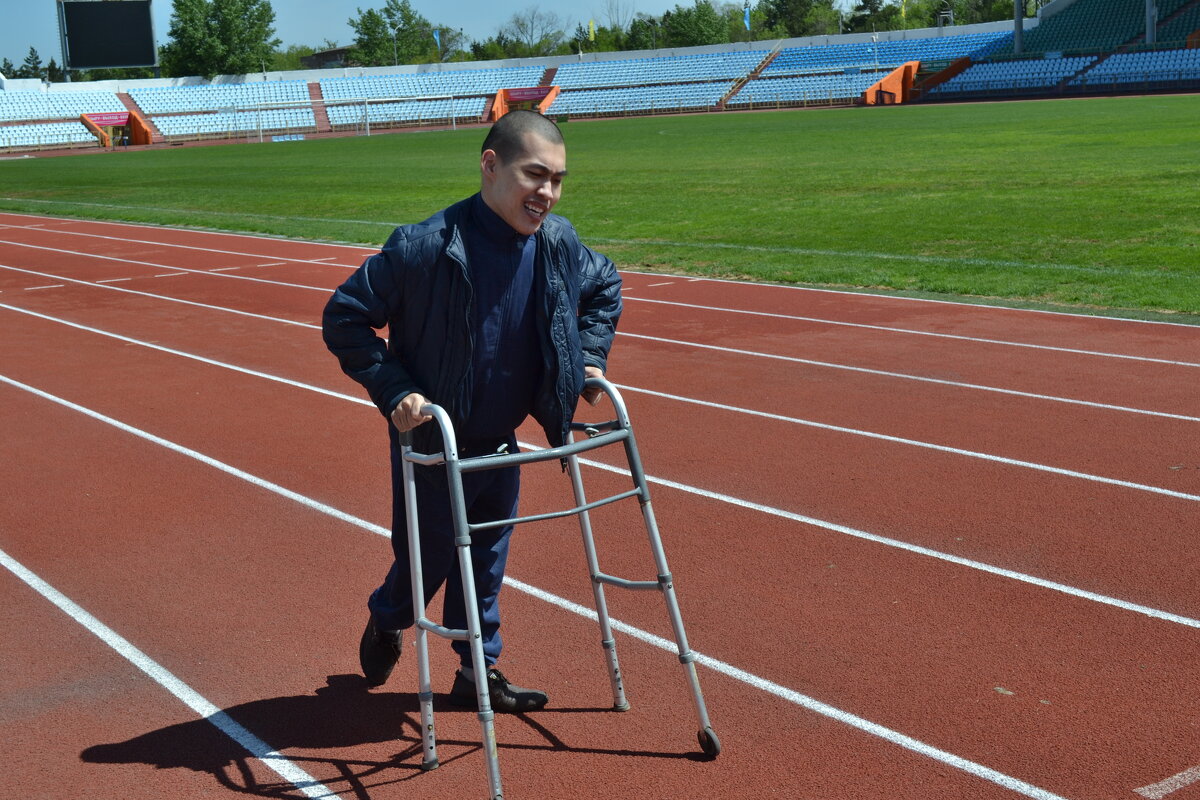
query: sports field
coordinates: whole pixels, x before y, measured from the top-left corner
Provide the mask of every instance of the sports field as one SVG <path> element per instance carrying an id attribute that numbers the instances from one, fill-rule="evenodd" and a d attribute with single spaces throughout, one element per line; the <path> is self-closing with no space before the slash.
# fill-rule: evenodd
<path id="1" fill-rule="evenodd" d="M 700 115 L 567 123 L 570 175 L 559 210 L 574 221 L 586 240 L 627 268 L 822 286 L 879 288 L 1138 316 L 1170 311 L 1173 321 L 1200 321 L 1200 158 L 1200 96 L 1160 96 L 984 104 Z M 415 221 L 476 186 L 480 129 L 251 145 L 185 148 L 60 159 L 0 161 L 0 209 L 186 225 L 366 244 L 381 243 L 395 223 Z"/>
<path id="2" fill-rule="evenodd" d="M 642 582 L 670 572 L 721 755 L 700 755 L 700 724 L 658 592 L 608 592 L 628 711 L 616 713 L 578 524 L 551 519 L 517 529 L 503 595 L 506 675 L 549 692 L 547 709 L 494 720 L 504 795 L 508 800 L 1025 800 L 1195 800 L 1199 798 L 1200 562 L 1194 555 L 1200 492 L 1199 326 L 1194 285 L 1195 98 L 733 115 L 567 124 L 573 173 L 563 210 L 622 263 L 624 308 L 608 372 L 630 409 L 670 567 L 654 565 L 636 502 L 593 509 L 603 571 Z M 440 769 L 421 770 L 428 725 L 419 711 L 413 637 L 388 684 L 368 689 L 357 664 L 366 597 L 390 562 L 391 496 L 383 418 L 322 346 L 319 319 L 329 295 L 399 221 L 421 216 L 474 187 L 479 130 L 0 162 L 3 204 L 37 211 L 0 211 L 0 719 L 4 787 L 19 798 L 435 800 L 486 796 L 480 720 L 446 702 L 455 660 L 441 641 L 431 649 Z M 810 282 L 882 283 L 1067 301 L 1068 290 L 1138 310 L 1154 321 L 1036 310 L 652 273 L 644 265 Z M 571 501 L 570 481 L 555 462 L 525 468 L 521 513 L 550 515 Z M 631 486 L 618 447 L 586 455 L 582 477 L 591 501 Z M 532 420 L 517 431 L 522 451 L 547 444 Z M 278 236 L 183 229 L 150 223 L 264 230 Z M 580 411 L 587 423 L 611 419 L 611 404 Z M 139 219 L 138 223 L 74 219 L 81 214 Z"/>

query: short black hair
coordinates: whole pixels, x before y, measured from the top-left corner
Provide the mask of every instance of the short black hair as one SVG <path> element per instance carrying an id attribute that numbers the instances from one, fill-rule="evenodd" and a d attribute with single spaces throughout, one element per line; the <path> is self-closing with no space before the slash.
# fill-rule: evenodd
<path id="1" fill-rule="evenodd" d="M 509 112 L 494 123 L 483 143 L 481 153 L 489 149 L 495 151 L 498 157 L 505 161 L 521 156 L 524 151 L 523 139 L 526 133 L 531 132 L 552 143 L 564 144 L 562 133 L 554 122 L 538 112 L 520 109 L 516 109 Z"/>

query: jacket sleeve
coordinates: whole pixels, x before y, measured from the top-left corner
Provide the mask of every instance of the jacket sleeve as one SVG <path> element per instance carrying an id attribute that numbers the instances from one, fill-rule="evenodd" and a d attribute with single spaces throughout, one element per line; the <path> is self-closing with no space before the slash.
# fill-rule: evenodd
<path id="1" fill-rule="evenodd" d="M 365 387 L 371 399 L 384 415 L 388 416 L 405 396 L 420 389 L 404 366 L 375 331 L 388 325 L 402 303 L 404 261 L 407 248 L 401 230 L 396 230 L 382 251 L 370 257 L 336 290 L 325 306 L 322 321 L 323 338 L 327 348 L 338 358 L 342 371 Z"/>
<path id="2" fill-rule="evenodd" d="M 581 284 L 579 306 L 578 326 L 585 364 L 605 370 L 608 357 L 622 310 L 621 289 L 621 280 L 612 261 L 580 243 L 579 250 Z"/>

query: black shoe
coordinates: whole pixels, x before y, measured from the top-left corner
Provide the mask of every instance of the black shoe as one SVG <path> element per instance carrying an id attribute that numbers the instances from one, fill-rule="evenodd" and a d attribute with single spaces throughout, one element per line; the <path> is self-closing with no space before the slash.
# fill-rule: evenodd
<path id="1" fill-rule="evenodd" d="M 493 712 L 516 713 L 538 710 L 544 707 L 548 701 L 547 695 L 541 691 L 519 687 L 511 684 L 496 667 L 488 667 L 487 672 L 490 702 Z M 474 708 L 478 707 L 475 681 L 466 679 L 460 669 L 457 673 L 449 697 L 450 702 L 455 705 Z"/>
<path id="2" fill-rule="evenodd" d="M 391 631 L 379 630 L 371 616 L 360 640 L 360 664 L 368 685 L 374 687 L 385 684 L 401 654 L 402 638 L 402 631 L 398 630 Z"/>

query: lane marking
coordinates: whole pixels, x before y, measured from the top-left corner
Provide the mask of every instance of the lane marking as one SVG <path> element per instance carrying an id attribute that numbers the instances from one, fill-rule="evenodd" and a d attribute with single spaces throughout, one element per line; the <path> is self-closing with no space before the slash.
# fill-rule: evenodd
<path id="1" fill-rule="evenodd" d="M 224 267 L 212 268 L 208 271 L 214 272 L 218 272 L 233 271 L 241 269 L 241 266 L 230 266 L 228 267 Z"/>
<path id="2" fill-rule="evenodd" d="M 649 284 L 648 288 L 652 288 L 656 287 L 674 285 L 675 281 L 668 281 L 664 282 Z"/>
<path id="3" fill-rule="evenodd" d="M 160 268 L 174 269 L 183 274 L 191 273 L 208 276 L 214 276 L 211 270 L 205 269 L 190 269 L 152 262 L 141 261 L 132 259 L 30 244 L 0 239 L 0 244 L 5 244 L 86 258 L 91 258 L 117 262 L 121 264 L 146 266 Z M 324 292 L 330 294 L 334 290 L 329 287 L 320 287 L 297 284 L 248 276 L 220 273 L 215 276 L 267 284 L 284 287 Z"/>
<path id="4" fill-rule="evenodd" d="M 1061 316 L 1083 320 L 1099 320 L 1147 325 L 1166 325 L 1194 330 L 1196 326 L 1187 323 L 1108 316 L 1090 313 L 1014 307 L 936 298 L 913 297 L 896 294 L 886 294 L 819 287 L 766 284 L 711 277 L 688 277 L 686 282 L 708 282 L 796 292 L 810 292 L 865 297 L 899 302 L 944 304 L 972 309 Z M 210 230 L 116 220 L 102 220 L 78 217 L 50 217 L 25 212 L 0 210 L 0 214 L 42 220 L 54 220 L 55 224 L 76 223 L 87 225 L 105 225 L 162 231 L 171 231 L 273 242 L 283 241 L 322 247 L 336 247 L 371 254 L 378 251 L 378 247 L 351 243 L 334 243 L 277 236 L 257 235 L 235 230 Z M 85 205 L 134 210 L 158 210 L 179 213 L 181 209 L 165 209 L 152 207 L 93 204 L 25 198 L 0 197 L 0 200 L 65 205 Z M 400 223 L 374 223 L 362 220 L 342 220 L 321 218 L 266 217 L 287 220 L 389 225 L 393 228 Z M 623 273 L 659 277 L 662 273 L 650 273 L 627 269 Z M 310 260 L 315 262 L 331 260 L 337 256 Z M 187 213 L 222 213 L 196 210 Z M 354 269 L 357 265 L 333 265 Z M 594 237 L 587 237 L 589 241 L 601 241 Z M 249 213 L 240 213 L 240 216 L 256 216 Z M 151 241 L 149 243 L 183 246 Z"/>
<path id="5" fill-rule="evenodd" d="M 678 482 L 648 475 L 646 480 L 656 485 L 759 513 L 818 528 L 1004 578 L 1163 621 L 1200 629 L 1200 620 L 1108 596 L 1008 569 L 969 559 L 843 525 Z M 0 303 L 0 308 L 26 314 L 210 365 L 372 408 L 374 404 L 368 399 L 339 392 L 123 336 Z M 587 466 L 631 478 L 629 470 L 584 458 L 579 461 Z M 544 449 L 531 443 L 519 442 L 520 447 L 529 450 Z"/>
<path id="6" fill-rule="evenodd" d="M 159 278 L 180 276 L 188 274 L 188 272 L 176 272 L 172 273 L 160 274 L 152 276 L 155 278 Z"/>
<path id="7" fill-rule="evenodd" d="M 1196 422 L 1200 422 L 1200 417 L 1109 404 L 970 383 L 848 365 L 754 351 L 618 331 L 616 335 L 630 338 L 767 359 L 772 359 L 826 368 L 835 369 L 967 389 L 985 391 L 1027 398 L 1071 404 L 1108 410 Z"/>
<path id="8" fill-rule="evenodd" d="M 631 297 L 635 302 L 652 303 L 692 309 L 789 320 L 888 332 L 998 345 L 1069 353 L 1074 354 L 1192 367 L 1200 367 L 1200 363 L 1105 352 L 969 336 L 850 322 L 814 317 L 718 307 L 680 302 L 636 297 Z"/>
<path id="9" fill-rule="evenodd" d="M 15 576 L 83 627 L 197 714 L 245 749 L 248 753 L 298 789 L 307 797 L 326 798 L 339 796 L 258 737 L 115 631 L 23 565 L 0 548 L 0 563 Z"/>
<path id="10" fill-rule="evenodd" d="M 261 263 L 253 266 L 259 267 L 286 266 L 288 262 L 284 261 L 275 262 Z"/>
<path id="11" fill-rule="evenodd" d="M 1200 781 L 1200 765 L 1184 771 L 1155 784 L 1135 789 L 1136 793 L 1152 800 L 1159 800 L 1174 792 Z"/>
<path id="12" fill-rule="evenodd" d="M 869 251 L 856 251 L 779 246 L 748 245 L 717 242 L 680 242 L 665 240 L 636 240 L 590 237 L 589 241 L 630 246 L 661 246 L 687 248 L 716 249 L 801 255 L 884 260 L 930 264 L 939 264 L 1074 271 L 1098 274 L 1158 276 L 1157 267 L 1142 268 L 1122 266 L 1112 267 L 1092 267 L 1079 265 L 1030 262 L 944 256 L 927 256 Z M 1190 275 L 1175 274 L 1179 277 L 1193 279 Z"/>
<path id="13" fill-rule="evenodd" d="M 332 256 L 322 259 L 291 258 L 260 253 L 250 253 L 154 240 L 143 240 L 82 231 L 56 229 L 48 232 L 57 235 L 87 237 L 127 243 L 141 244 L 229 255 L 243 256 L 249 258 L 280 258 L 284 260 L 277 265 L 285 265 L 289 262 L 341 267 L 353 269 L 358 265 L 327 264 L 321 263 L 341 256 Z M 253 237 L 245 237 L 257 241 L 290 242 L 295 240 L 287 240 Z M 95 221 L 84 221 L 99 224 L 109 224 L 120 225 L 124 223 L 102 223 Z M 166 228 L 151 228 L 157 230 L 179 230 Z"/>
<path id="14" fill-rule="evenodd" d="M 46 289 L 59 288 L 64 288 L 65 284 L 53 284 L 49 285 L 43 285 L 39 286 L 23 287 L 24 291 L 34 291 Z"/>
<path id="15" fill-rule="evenodd" d="M 129 281 L 133 278 L 125 277 L 117 277 L 119 278 L 98 279 L 95 283 L 105 283 L 118 282 Z"/>
<path id="16" fill-rule="evenodd" d="M 1149 485 L 1087 473 L 975 451 L 825 423 L 676 395 L 622 384 L 617 384 L 621 389 L 683 403 L 696 405 L 841 433 L 916 447 L 1038 471 L 1192 501 L 1200 501 L 1200 496 Z"/>
<path id="17" fill-rule="evenodd" d="M 1191 501 L 1200 501 L 1200 496 L 1150 485 L 975 451 L 810 420 L 782 415 L 666 393 L 624 384 L 617 384 L 621 389 L 678 402 L 697 405 L 855 436 L 926 449 L 979 460 L 1054 474 L 1067 477 Z M 237 370 L 240 368 L 132 339 L 91 327 L 0 303 L 0 308 L 39 317 L 47 320 L 136 344 L 162 349 L 166 352 Z M 291 323 L 303 327 L 320 328 L 306 323 Z M 107 286 L 101 288 L 117 289 Z"/>
<path id="18" fill-rule="evenodd" d="M 707 277 L 690 277 L 687 282 L 705 282 L 762 289 L 774 289 L 792 292 L 807 292 L 842 295 L 852 297 L 904 302 L 950 305 L 961 308 L 1059 316 L 1081 321 L 1090 320 L 1148 325 L 1165 325 L 1195 330 L 1197 325 L 1179 322 L 1108 316 L 1081 311 L 1063 311 L 988 304 L 982 300 L 976 302 L 928 297 L 915 297 L 904 295 L 810 286 L 758 283 L 752 281 Z M 622 273 L 654 278 L 660 277 L 662 273 L 645 272 L 632 269 L 622 269 Z"/>
<path id="19" fill-rule="evenodd" d="M 792 690 L 716 659 L 697 653 L 697 661 L 729 677 L 819 714 L 831 718 L 894 744 L 1013 791 L 1038 800 L 1066 800 L 1059 796 L 1033 785 L 927 744 L 916 739 Z M 339 520 L 387 538 L 392 537 L 389 529 L 364 520 L 186 447 L 119 421 L 103 414 L 2 375 L 0 381 L 75 411 L 172 451 Z M 587 609 L 568 600 L 507 576 L 504 582 L 518 590 L 584 617 L 588 617 Z M 613 626 L 650 644 L 665 643 L 664 649 L 678 653 L 674 644 L 614 618 Z"/>
<path id="20" fill-rule="evenodd" d="M 0 269 L 48 277 L 58 277 L 62 280 L 79 285 L 89 286 L 167 301 L 259 319 L 313 329 L 321 329 L 318 325 L 264 315 L 167 296 L 87 281 L 51 275 L 31 270 L 0 264 Z"/>

